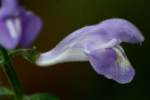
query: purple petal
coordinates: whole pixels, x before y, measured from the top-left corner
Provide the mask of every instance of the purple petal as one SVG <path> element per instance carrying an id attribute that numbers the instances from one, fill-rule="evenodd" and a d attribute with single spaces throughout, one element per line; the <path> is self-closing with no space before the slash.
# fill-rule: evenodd
<path id="1" fill-rule="evenodd" d="M 143 36 L 137 27 L 130 22 L 124 19 L 119 19 L 115 18 L 117 19 L 113 18 L 115 19 L 110 19 L 102 21 L 97 27 L 98 28 L 97 30 L 101 31 L 100 30 L 104 32 L 102 33 L 106 35 L 104 36 L 107 38 L 115 38 L 121 40 L 123 42 L 136 43 L 140 43 L 144 41 L 144 37 Z"/>
<path id="2" fill-rule="evenodd" d="M 89 60 L 94 69 L 98 74 L 102 74 L 103 75 L 109 79 L 115 80 L 116 82 L 121 83 L 123 84 L 128 83 L 132 80 L 135 74 L 135 72 L 128 60 L 122 48 L 120 47 L 113 47 L 115 48 L 111 48 L 100 50 L 100 49 L 93 51 L 88 54 L 87 54 L 89 58 Z"/>
<path id="3" fill-rule="evenodd" d="M 98 43 L 101 48 L 104 44 L 108 43 L 113 40 L 118 41 L 118 43 L 116 41 L 116 45 L 119 43 L 123 42 L 136 43 L 140 43 L 144 41 L 144 38 L 141 33 L 133 24 L 126 20 L 117 18 L 115 19 L 116 18 L 112 19 L 105 20 L 98 24 L 84 27 L 71 33 L 71 34 L 61 41 L 57 46 L 58 47 L 68 48 L 68 46 L 78 46 L 82 47 L 86 45 L 87 44 L 94 44 L 91 46 L 98 46 Z"/>
<path id="4" fill-rule="evenodd" d="M 29 12 L 25 12 L 23 9 L 21 13 L 22 25 L 23 30 L 22 33 L 23 31 L 22 36 L 20 42 L 21 46 L 26 47 L 30 45 L 36 38 L 41 30 L 42 26 L 42 22 L 40 18 L 39 17 L 35 15 L 31 12 L 27 11 Z"/>
<path id="5" fill-rule="evenodd" d="M 11 19 L 4 20 L 0 20 L 0 46 L 1 44 L 4 48 L 9 49 L 11 49 L 15 48 L 18 43 L 20 36 L 21 32 L 20 27 L 20 19 L 16 18 L 16 19 L 9 18 Z"/>
<path id="6" fill-rule="evenodd" d="M 2 0 L 1 3 L 2 1 L 2 6 L 0 10 L 0 19 L 10 16 L 15 16 L 16 13 L 17 15 L 17 11 L 18 5 L 17 0 Z"/>

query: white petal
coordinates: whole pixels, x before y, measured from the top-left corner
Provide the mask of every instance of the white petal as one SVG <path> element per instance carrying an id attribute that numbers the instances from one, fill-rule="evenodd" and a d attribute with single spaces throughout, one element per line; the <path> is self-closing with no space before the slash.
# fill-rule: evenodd
<path id="1" fill-rule="evenodd" d="M 87 57 L 83 51 L 79 49 L 75 48 L 77 49 L 68 49 L 61 53 L 61 52 L 58 54 L 59 53 L 55 54 L 57 52 L 54 50 L 52 50 L 48 52 L 41 54 L 37 61 L 36 62 L 37 65 L 42 66 L 47 66 L 54 65 L 59 63 L 68 62 L 83 61 L 88 61 Z"/>

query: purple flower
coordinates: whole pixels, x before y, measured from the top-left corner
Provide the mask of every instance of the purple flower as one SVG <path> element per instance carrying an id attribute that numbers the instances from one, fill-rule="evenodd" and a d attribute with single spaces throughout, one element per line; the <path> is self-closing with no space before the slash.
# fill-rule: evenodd
<path id="1" fill-rule="evenodd" d="M 30 45 L 37 36 L 39 32 L 40 31 L 42 26 L 42 22 L 39 17 L 35 15 L 31 12 L 26 10 L 20 6 L 18 4 L 17 0 L 2 0 L 2 6 L 0 10 L 0 45 L 7 49 L 14 49 L 19 43 L 22 47 L 26 47 Z"/>
<path id="2" fill-rule="evenodd" d="M 110 19 L 103 21 L 100 23 L 96 25 L 88 26 L 82 28 L 72 33 L 63 40 L 53 49 L 45 53 L 41 54 L 37 61 L 36 60 L 37 65 L 44 66 L 51 65 L 59 63 L 77 61 L 89 61 L 95 71 L 99 74 L 103 75 L 109 79 L 115 80 L 116 82 L 121 83 L 123 84 L 128 83 L 132 80 L 135 74 L 135 72 L 128 59 L 123 49 L 120 45 L 121 42 L 136 43 L 140 43 L 144 41 L 144 38 L 141 33 L 133 24 L 126 20 L 122 19 L 116 19 L 118 18 L 114 19 Z"/>

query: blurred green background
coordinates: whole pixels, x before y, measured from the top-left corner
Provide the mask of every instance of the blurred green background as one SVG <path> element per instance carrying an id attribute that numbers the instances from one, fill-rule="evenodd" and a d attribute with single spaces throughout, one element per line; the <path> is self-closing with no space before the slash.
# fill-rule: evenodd
<path id="1" fill-rule="evenodd" d="M 88 62 L 80 63 L 68 63 L 60 64 L 53 66 L 45 68 L 40 68 L 26 61 L 20 57 L 16 58 L 14 62 L 16 66 L 17 73 L 20 79 L 26 93 L 29 94 L 37 92 L 48 92 L 59 97 L 62 100 L 150 100 L 150 57 L 149 53 L 150 49 L 150 11 L 150 0 L 20 0 L 21 5 L 34 12 L 38 15 L 43 19 L 44 25 L 43 29 L 40 35 L 34 44 L 36 45 L 39 51 L 43 52 L 48 50 L 52 48 L 62 39 L 67 35 L 73 31 L 86 25 L 95 24 L 105 19 L 114 17 L 118 17 L 127 19 L 134 23 L 137 27 L 138 26 L 143 33 L 146 39 L 142 46 L 136 45 L 126 44 L 122 44 L 132 64 L 136 70 L 136 75 L 133 81 L 129 84 L 121 85 L 113 81 L 107 79 L 100 75 L 97 75 Z M 2 73 L 1 78 L 2 81 L 1 84 L 7 84 L 6 78 Z"/>

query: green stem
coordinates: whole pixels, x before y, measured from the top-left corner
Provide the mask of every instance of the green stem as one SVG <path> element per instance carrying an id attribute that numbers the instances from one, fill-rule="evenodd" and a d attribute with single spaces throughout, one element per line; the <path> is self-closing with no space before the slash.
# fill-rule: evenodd
<path id="1" fill-rule="evenodd" d="M 20 84 L 20 82 L 17 77 L 17 75 L 15 69 L 14 69 L 12 64 L 11 61 L 10 57 L 9 57 L 8 53 L 4 48 L 0 47 L 0 50 L 2 54 L 4 59 L 3 68 L 3 69 L 6 74 L 13 89 L 15 93 L 15 100 L 22 100 L 23 96 L 23 93 L 22 88 Z"/>

